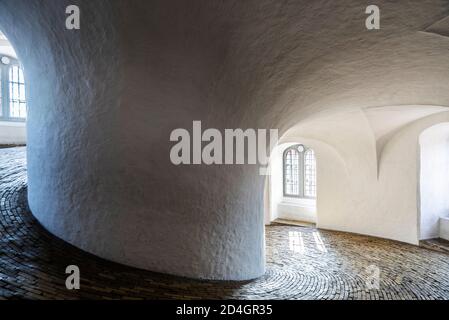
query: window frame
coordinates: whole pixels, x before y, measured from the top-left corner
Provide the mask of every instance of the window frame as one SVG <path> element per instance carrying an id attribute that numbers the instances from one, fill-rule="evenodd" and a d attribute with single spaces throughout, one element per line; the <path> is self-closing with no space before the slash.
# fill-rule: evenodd
<path id="1" fill-rule="evenodd" d="M 282 159 L 283 167 L 282 173 L 283 185 L 283 198 L 308 199 L 315 200 L 317 197 L 306 196 L 305 193 L 306 172 L 305 171 L 305 157 L 308 151 L 312 151 L 314 156 L 315 164 L 315 191 L 317 191 L 316 180 L 317 173 L 316 172 L 316 157 L 315 153 L 312 149 L 308 148 L 302 144 L 296 144 L 287 148 L 283 153 Z M 286 170 L 287 164 L 287 160 L 286 162 L 288 151 L 294 150 L 299 153 L 298 175 L 299 187 L 299 195 L 289 194 L 286 192 L 287 188 Z M 298 148 L 302 147 L 304 151 L 300 152 Z"/>
<path id="2" fill-rule="evenodd" d="M 309 148 L 305 148 L 303 154 L 303 171 L 304 169 L 303 176 L 304 180 L 303 182 L 304 198 L 307 199 L 316 199 L 317 191 L 317 164 L 316 155 L 313 149 Z M 313 171 L 313 175 L 312 179 L 314 180 L 314 192 L 315 196 L 307 196 L 306 193 L 306 185 L 307 179 L 306 181 L 307 175 L 307 156 L 310 152 L 312 154 L 311 159 L 314 163 L 313 165 L 313 169 L 311 170 L 311 174 Z"/>
<path id="3" fill-rule="evenodd" d="M 1 108 L 2 108 L 0 117 L 0 121 L 5 121 L 21 123 L 25 123 L 27 120 L 27 118 L 12 117 L 10 116 L 11 112 L 10 107 L 10 84 L 9 73 L 11 66 L 16 66 L 20 67 L 24 71 L 20 63 L 17 59 L 7 55 L 0 55 L 0 58 L 7 57 L 11 62 L 7 65 L 0 62 L 1 84 Z M 26 90 L 26 80 L 25 82 L 25 92 Z M 27 110 L 29 105 L 26 105 Z"/>

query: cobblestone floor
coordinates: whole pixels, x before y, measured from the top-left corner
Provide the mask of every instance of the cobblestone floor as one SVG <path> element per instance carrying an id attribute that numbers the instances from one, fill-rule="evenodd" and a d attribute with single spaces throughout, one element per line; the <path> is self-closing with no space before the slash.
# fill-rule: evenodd
<path id="1" fill-rule="evenodd" d="M 24 148 L 0 149 L 0 298 L 55 299 L 193 299 L 197 298 L 220 299 L 226 298 L 243 299 L 449 299 L 449 255 L 397 242 L 356 235 L 291 226 L 278 225 L 267 227 L 267 273 L 258 280 L 242 282 L 225 282 L 197 281 L 139 270 L 106 261 L 81 251 L 56 238 L 44 230 L 30 214 L 26 200 L 26 165 Z M 71 264 L 79 265 L 81 272 L 81 291 L 68 291 L 65 287 L 65 267 Z M 370 289 L 365 285 L 370 265 L 380 269 L 380 289 Z"/>

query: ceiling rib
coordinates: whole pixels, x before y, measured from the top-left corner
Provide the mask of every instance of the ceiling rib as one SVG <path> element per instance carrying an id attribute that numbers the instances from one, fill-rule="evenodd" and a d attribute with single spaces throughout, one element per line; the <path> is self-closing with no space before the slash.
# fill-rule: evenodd
<path id="1" fill-rule="evenodd" d="M 448 37 L 449 39 L 449 16 L 439 20 L 428 27 L 424 30 L 421 32 L 436 34 L 444 37 Z"/>

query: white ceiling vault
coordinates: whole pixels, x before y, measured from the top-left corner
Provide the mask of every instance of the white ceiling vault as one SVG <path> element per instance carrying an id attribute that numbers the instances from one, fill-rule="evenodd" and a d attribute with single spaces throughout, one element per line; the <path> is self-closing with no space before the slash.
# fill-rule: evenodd
<path id="1" fill-rule="evenodd" d="M 325 54 L 321 50 L 321 54 L 309 59 L 309 63 L 277 100 L 282 106 L 283 113 L 289 114 L 287 118 L 278 117 L 285 134 L 283 139 L 291 141 L 292 137 L 312 138 L 327 143 L 343 155 L 349 144 L 353 146 L 364 137 L 364 144 L 371 144 L 373 157 L 376 163 L 375 168 L 379 169 L 384 148 L 393 137 L 411 124 L 435 114 L 449 111 L 449 10 L 448 3 L 436 1 L 431 4 L 413 8 L 401 6 L 404 10 L 402 15 L 387 7 L 392 4 L 381 5 L 381 29 L 377 34 L 359 29 L 350 36 L 351 31 L 341 32 L 340 36 L 335 36 L 334 50 Z M 442 5 L 438 11 L 437 3 Z M 322 31 L 322 37 L 327 33 Z"/>
<path id="2" fill-rule="evenodd" d="M 14 49 L 10 43 L 5 35 L 0 31 L 0 54 L 7 55 L 15 58 L 17 57 L 16 53 Z"/>

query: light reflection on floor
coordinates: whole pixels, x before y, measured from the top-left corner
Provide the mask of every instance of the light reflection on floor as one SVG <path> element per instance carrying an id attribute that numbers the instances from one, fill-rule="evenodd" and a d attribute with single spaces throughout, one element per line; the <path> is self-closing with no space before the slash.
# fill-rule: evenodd
<path id="1" fill-rule="evenodd" d="M 289 231 L 289 249 L 294 252 L 296 253 L 305 254 L 307 250 L 306 245 L 305 247 L 304 237 L 310 236 L 311 232 L 305 233 L 298 231 Z M 312 233 L 314 242 L 317 250 L 324 253 L 328 253 L 325 245 L 318 231 L 315 231 Z"/>
<path id="2" fill-rule="evenodd" d="M 318 250 L 325 253 L 327 252 L 327 250 L 323 241 L 319 233 L 320 232 L 315 231 L 314 233 L 313 231 L 313 235 L 315 242 L 317 250 Z"/>

